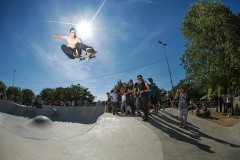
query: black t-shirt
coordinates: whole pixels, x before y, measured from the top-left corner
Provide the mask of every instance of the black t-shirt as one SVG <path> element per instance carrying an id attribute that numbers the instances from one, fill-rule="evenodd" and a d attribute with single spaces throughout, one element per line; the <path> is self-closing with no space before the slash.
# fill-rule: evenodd
<path id="1" fill-rule="evenodd" d="M 145 84 L 145 82 L 143 79 L 142 82 L 137 84 L 137 86 L 139 90 L 140 91 L 147 90 L 147 88 Z M 140 95 L 143 96 L 148 96 L 148 93 L 146 92 L 144 92 Z"/>

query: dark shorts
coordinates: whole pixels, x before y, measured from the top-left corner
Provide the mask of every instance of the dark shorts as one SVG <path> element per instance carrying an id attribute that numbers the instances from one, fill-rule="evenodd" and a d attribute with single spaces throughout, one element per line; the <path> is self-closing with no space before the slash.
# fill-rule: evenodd
<path id="1" fill-rule="evenodd" d="M 80 43 L 79 42 L 76 46 L 76 48 L 78 48 L 82 50 L 86 51 L 87 48 L 93 48 L 90 46 L 88 46 L 84 44 Z"/>
<path id="2" fill-rule="evenodd" d="M 72 48 L 67 46 L 63 44 L 61 47 L 61 48 L 66 55 L 71 59 L 74 59 L 75 58 L 74 54 L 76 54 L 76 50 L 77 50 L 80 57 L 81 54 L 83 49 L 85 52 L 87 48 L 93 48 L 91 47 L 81 43 L 77 43 L 76 46 L 76 48 Z"/>
<path id="3" fill-rule="evenodd" d="M 155 96 L 150 96 L 151 104 L 158 104 L 158 98 Z"/>
<path id="4" fill-rule="evenodd" d="M 134 106 L 134 99 L 130 98 L 131 97 L 126 97 L 126 105 L 129 106 Z"/>

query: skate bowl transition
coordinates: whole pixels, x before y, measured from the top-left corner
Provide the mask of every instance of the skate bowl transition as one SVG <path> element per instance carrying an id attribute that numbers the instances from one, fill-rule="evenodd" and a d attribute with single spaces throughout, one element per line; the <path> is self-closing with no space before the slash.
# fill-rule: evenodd
<path id="1" fill-rule="evenodd" d="M 12 133 L 21 137 L 40 140 L 49 139 L 60 139 L 67 138 L 75 136 L 82 135 L 89 131 L 95 126 L 98 119 L 104 112 L 104 107 L 100 106 L 91 106 L 75 107 L 55 106 L 43 105 L 43 108 L 31 108 L 26 106 L 20 105 L 10 102 L 0 100 L 0 126 L 6 129 Z"/>
<path id="2" fill-rule="evenodd" d="M 99 116 L 101 116 L 104 112 L 105 107 L 99 106 L 87 106 L 77 107 L 69 106 L 71 107 L 61 106 L 57 106 L 43 105 L 42 108 L 33 108 L 21 105 L 16 104 L 11 102 L 5 101 L 0 100 L 0 112 L 6 113 L 11 115 L 24 117 L 32 119 L 33 118 L 39 116 L 43 116 L 47 117 L 52 120 L 50 121 L 70 122 L 86 124 L 91 124 L 96 122 Z M 56 108 L 56 115 L 54 115 L 52 108 Z"/>
<path id="3" fill-rule="evenodd" d="M 148 159 L 159 160 L 163 159 L 162 147 L 161 142 L 153 131 L 133 118 L 129 117 L 114 116 L 109 113 L 104 113 L 106 107 L 100 106 L 66 107 L 61 106 L 51 106 L 45 105 L 41 108 L 32 108 L 0 100 L 0 160 L 30 160 L 34 159 L 45 160 L 55 159 L 64 160 L 122 160 L 129 159 L 133 160 Z M 57 109 L 56 110 L 55 116 L 53 108 Z M 119 154 L 119 148 L 121 148 L 121 154 Z"/>

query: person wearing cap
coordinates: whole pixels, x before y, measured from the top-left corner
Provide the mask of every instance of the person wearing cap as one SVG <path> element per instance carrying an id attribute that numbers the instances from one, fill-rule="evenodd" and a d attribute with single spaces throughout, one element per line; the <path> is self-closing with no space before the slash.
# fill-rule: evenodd
<path id="1" fill-rule="evenodd" d="M 158 103 L 158 89 L 155 83 L 154 83 L 152 78 L 148 78 L 148 79 L 150 83 L 150 96 L 151 104 L 153 105 L 154 109 L 153 113 L 158 113 L 158 108 L 159 110 Z"/>

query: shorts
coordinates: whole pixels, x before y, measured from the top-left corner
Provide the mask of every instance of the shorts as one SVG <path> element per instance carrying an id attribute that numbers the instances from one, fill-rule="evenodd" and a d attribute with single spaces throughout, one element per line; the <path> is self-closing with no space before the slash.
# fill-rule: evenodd
<path id="1" fill-rule="evenodd" d="M 179 118 L 187 118 L 188 114 L 188 109 L 180 109 L 178 110 L 179 114 Z"/>
<path id="2" fill-rule="evenodd" d="M 150 96 L 151 104 L 158 104 L 158 100 L 156 96 Z"/>

